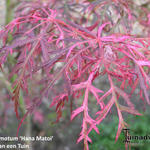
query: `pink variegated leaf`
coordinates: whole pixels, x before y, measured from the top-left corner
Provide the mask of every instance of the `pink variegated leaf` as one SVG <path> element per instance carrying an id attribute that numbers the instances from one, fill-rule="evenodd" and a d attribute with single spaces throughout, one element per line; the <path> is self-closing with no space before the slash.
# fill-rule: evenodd
<path id="1" fill-rule="evenodd" d="M 115 87 L 115 91 L 122 96 L 128 105 L 129 106 L 132 108 L 134 108 L 134 104 L 130 101 L 129 95 L 128 95 L 121 89 L 116 86 Z"/>
<path id="2" fill-rule="evenodd" d="M 82 106 L 73 111 L 72 115 L 71 116 L 71 120 L 75 119 L 73 118 L 75 117 L 84 110 L 84 107 Z"/>
<path id="3" fill-rule="evenodd" d="M 33 38 L 29 38 L 28 40 L 28 38 L 24 40 L 16 39 L 11 45 L 3 47 L 1 50 L 2 51 L 4 51 L 12 49 L 23 46 L 23 45 L 34 42 L 36 39 L 37 41 L 37 37 L 35 38 L 34 36 Z"/>
<path id="4" fill-rule="evenodd" d="M 93 129 L 94 129 L 98 135 L 100 133 L 98 128 L 96 126 L 97 123 L 96 122 L 91 124 L 90 123 L 90 127 L 87 133 L 88 135 L 92 130 Z"/>
<path id="5" fill-rule="evenodd" d="M 97 124 L 101 123 L 102 120 L 106 117 L 108 113 L 111 109 L 115 101 L 116 100 L 112 97 L 108 103 L 102 111 L 99 111 L 95 114 L 99 116 L 96 118 Z"/>
<path id="6" fill-rule="evenodd" d="M 124 106 L 119 104 L 120 111 L 122 111 L 127 112 L 134 115 L 143 115 L 140 113 L 136 110 L 129 107 Z"/>
<path id="7" fill-rule="evenodd" d="M 89 116 L 89 114 L 87 114 L 86 118 L 86 122 L 90 124 L 92 124 L 96 122 L 96 121 Z"/>
<path id="8" fill-rule="evenodd" d="M 24 121 L 27 117 L 29 115 L 30 111 L 27 111 L 25 115 L 23 117 L 19 123 L 17 130 L 17 132 L 16 136 L 18 137 L 19 136 L 19 132 L 20 128 Z"/>
<path id="9" fill-rule="evenodd" d="M 140 82 L 141 89 L 143 90 L 144 94 L 148 104 L 150 104 L 149 94 L 145 85 L 145 81 L 143 81 L 147 79 L 144 79 L 138 66 L 136 66 L 136 70 L 138 74 Z"/>
<path id="10" fill-rule="evenodd" d="M 103 24 L 99 27 L 98 32 L 98 38 L 102 37 L 101 36 L 102 31 L 105 26 L 112 23 L 109 22 L 107 22 Z"/>
<path id="11" fill-rule="evenodd" d="M 103 91 L 97 88 L 92 85 L 91 84 L 90 88 L 93 92 L 100 93 L 105 93 Z"/>
<path id="12" fill-rule="evenodd" d="M 95 97 L 97 101 L 97 104 L 98 102 L 101 108 L 102 109 L 103 109 L 105 105 L 104 104 L 103 102 L 99 102 L 99 94 L 98 96 L 97 92 L 100 93 L 101 93 L 101 90 L 98 89 L 98 90 L 92 87 L 91 89 L 90 87 L 91 94 L 92 92 Z"/>
<path id="13" fill-rule="evenodd" d="M 140 60 L 142 61 L 137 61 L 138 65 L 143 66 L 150 66 L 150 61 L 144 61 Z"/>
<path id="14" fill-rule="evenodd" d="M 120 42 L 130 39 L 128 38 L 132 38 L 130 36 L 126 36 L 122 35 L 123 36 L 119 35 L 121 36 L 114 35 L 110 35 L 112 36 L 102 37 L 101 40 L 107 42 L 107 41 L 112 42 L 110 41 L 115 42 Z"/>
<path id="15" fill-rule="evenodd" d="M 67 60 L 71 53 L 74 48 L 75 50 L 75 47 L 81 46 L 81 45 L 89 42 L 89 40 L 84 40 L 86 41 L 79 42 L 75 44 L 70 47 L 68 52 L 66 56 L 66 60 Z"/>
<path id="16" fill-rule="evenodd" d="M 81 142 L 84 138 L 84 135 L 82 135 L 78 138 L 77 143 Z"/>
<path id="17" fill-rule="evenodd" d="M 85 88 L 86 88 L 87 83 L 85 82 L 81 82 L 80 84 L 72 85 L 72 88 L 74 91 L 79 90 Z"/>
<path id="18" fill-rule="evenodd" d="M 87 142 L 88 140 L 91 144 L 92 142 L 92 140 L 88 137 L 90 136 L 86 136 Z"/>
<path id="19" fill-rule="evenodd" d="M 115 141 L 117 141 L 123 128 L 124 128 L 123 122 L 120 122 L 119 120 L 118 128 L 116 136 Z"/>
<path id="20" fill-rule="evenodd" d="M 109 91 L 107 91 L 104 95 L 99 98 L 98 102 L 99 104 L 102 100 L 103 102 L 103 98 L 104 99 L 112 93 L 112 89 L 109 89 Z"/>
<path id="21" fill-rule="evenodd" d="M 96 21 L 95 24 L 94 24 L 90 26 L 85 28 L 88 29 L 90 31 L 94 30 L 97 26 L 99 23 L 99 21 Z"/>
<path id="22" fill-rule="evenodd" d="M 87 114 L 86 122 L 90 124 L 90 128 L 93 129 L 99 134 L 99 131 L 97 127 L 96 126 L 96 121 L 93 119 L 88 115 Z M 90 131 L 88 131 L 87 136 L 89 132 Z"/>
<path id="23" fill-rule="evenodd" d="M 55 97 L 49 107 L 52 107 L 57 104 L 61 101 L 66 97 L 67 97 L 67 94 L 62 94 L 60 95 Z"/>
<path id="24" fill-rule="evenodd" d="M 119 108 L 117 108 L 119 120 L 118 128 L 116 136 L 115 141 L 117 141 L 123 128 L 125 127 L 124 124 L 124 123 L 121 112 L 120 112 Z"/>
<path id="25" fill-rule="evenodd" d="M 132 95 L 135 90 L 136 89 L 139 82 L 139 79 L 137 78 L 134 83 L 132 87 L 132 89 L 130 95 Z"/>
<path id="26" fill-rule="evenodd" d="M 140 57 L 144 58 L 146 57 L 142 54 L 143 53 L 138 50 L 138 46 L 136 47 L 137 46 L 128 45 L 129 50 L 134 52 L 138 54 Z"/>
<path id="27" fill-rule="evenodd" d="M 48 53 L 48 48 L 46 46 L 46 42 L 44 38 L 40 40 L 42 53 L 43 55 L 44 60 L 47 61 L 49 57 L 47 56 L 49 56 Z"/>

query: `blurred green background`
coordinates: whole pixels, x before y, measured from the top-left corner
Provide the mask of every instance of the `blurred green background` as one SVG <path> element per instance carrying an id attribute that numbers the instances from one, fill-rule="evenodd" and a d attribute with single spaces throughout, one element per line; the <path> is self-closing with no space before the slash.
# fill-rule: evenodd
<path id="1" fill-rule="evenodd" d="M 125 149 L 125 145 L 123 141 L 125 140 L 125 133 L 122 131 L 119 138 L 117 142 L 115 142 L 115 138 L 117 131 L 118 127 L 118 118 L 115 116 L 110 116 L 113 118 L 107 118 L 102 124 L 98 126 L 100 133 L 99 135 L 94 131 L 91 132 L 90 136 L 92 139 L 92 144 L 90 144 L 90 148 L 93 150 L 121 150 Z M 126 118 L 126 121 L 130 126 L 127 128 L 130 129 L 130 135 L 133 136 L 144 136 L 149 135 L 150 137 L 150 128 L 149 126 L 150 122 L 150 118 L 149 111 L 147 111 L 142 115 L 144 116 L 133 116 L 131 115 Z M 131 150 L 150 150 L 150 139 L 146 140 L 133 140 L 132 138 L 131 142 L 130 147 L 131 145 Z M 128 146 L 129 148 L 129 145 Z"/>

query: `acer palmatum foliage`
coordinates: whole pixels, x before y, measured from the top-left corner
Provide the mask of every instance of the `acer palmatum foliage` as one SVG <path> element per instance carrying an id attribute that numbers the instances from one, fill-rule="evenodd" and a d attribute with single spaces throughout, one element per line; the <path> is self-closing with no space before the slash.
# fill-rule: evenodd
<path id="1" fill-rule="evenodd" d="M 59 1 L 55 0 L 39 1 L 37 0 L 30 2 L 25 1 L 21 2 L 16 11 L 14 20 L 7 25 L 0 32 L 0 37 L 3 41 L 3 45 L 0 49 L 0 60 L 1 68 L 3 68 L 8 56 L 11 55 L 16 58 L 16 63 L 12 69 L 9 76 L 17 75 L 17 79 L 12 86 L 14 90 L 12 94 L 16 116 L 19 118 L 19 94 L 21 89 L 29 95 L 29 83 L 34 79 L 37 84 L 37 91 L 32 101 L 33 104 L 27 108 L 27 112 L 19 124 L 18 131 L 22 123 L 28 114 L 33 112 L 42 102 L 45 97 L 50 100 L 50 107 L 56 106 L 57 118 L 58 122 L 62 115 L 62 111 L 66 103 L 72 99 L 71 103 L 74 103 L 75 99 L 83 98 L 82 103 L 76 109 L 71 112 L 71 120 L 81 113 L 83 114 L 82 128 L 78 142 L 84 139 L 84 149 L 88 150 L 88 142 L 91 142 L 89 134 L 92 129 L 99 133 L 97 126 L 103 121 L 111 109 L 113 105 L 116 107 L 119 119 L 118 129 L 116 139 L 117 140 L 121 132 L 127 125 L 123 118 L 122 113 L 127 112 L 134 115 L 141 115 L 136 109 L 130 98 L 134 92 L 138 85 L 141 85 L 139 94 L 142 100 L 144 96 L 148 104 L 150 104 L 149 96 L 148 92 L 150 84 L 149 70 L 150 68 L 149 48 L 150 44 L 149 39 L 149 14 L 145 8 L 138 6 L 139 11 L 141 8 L 145 10 L 145 20 L 143 21 L 131 11 L 135 7 L 133 2 L 120 0 L 96 0 L 92 2 L 84 1 Z M 93 84 L 94 80 L 99 78 L 106 75 L 110 86 L 109 90 L 105 92 L 97 87 Z M 88 104 L 90 95 L 95 96 L 95 105 L 100 106 L 94 118 L 90 117 Z M 132 35 L 132 27 L 135 22 L 145 26 L 142 37 L 139 32 L 137 35 Z M 121 96 L 127 105 L 120 104 L 119 99 Z M 128 87 L 131 87 L 130 94 L 125 92 Z M 8 41 L 11 34 L 13 38 L 9 43 Z M 61 87 L 57 88 L 58 82 L 61 82 Z M 106 97 L 111 98 L 106 103 Z"/>

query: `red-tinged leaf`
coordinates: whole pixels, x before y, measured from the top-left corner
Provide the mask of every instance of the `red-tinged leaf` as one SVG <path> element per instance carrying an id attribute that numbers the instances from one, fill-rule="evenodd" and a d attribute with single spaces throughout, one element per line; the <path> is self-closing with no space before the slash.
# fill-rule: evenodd
<path id="1" fill-rule="evenodd" d="M 137 71 L 140 82 L 141 89 L 143 90 L 144 94 L 148 104 L 150 105 L 150 102 L 149 95 L 146 88 L 144 79 L 142 75 L 138 66 L 136 66 L 136 71 Z"/>
<path id="2" fill-rule="evenodd" d="M 112 36 L 102 37 L 101 40 L 106 42 L 108 41 L 111 42 L 109 41 L 116 42 L 122 42 L 131 38 L 131 36 L 127 36 L 121 35 L 120 36 L 116 35 L 110 35 Z"/>
<path id="3" fill-rule="evenodd" d="M 112 93 L 112 89 L 109 89 L 109 91 L 107 91 L 104 95 L 99 98 L 98 102 L 99 104 L 102 100 L 103 102 L 103 98 L 104 99 Z"/>
<path id="4" fill-rule="evenodd" d="M 83 44 L 87 43 L 91 40 L 84 40 L 86 41 L 79 42 L 75 44 L 70 47 L 68 52 L 66 56 L 66 61 L 70 55 L 72 51 L 75 47 L 80 46 Z"/>
<path id="5" fill-rule="evenodd" d="M 16 116 L 19 120 L 18 108 L 19 104 L 19 94 L 20 90 L 20 86 L 19 83 L 13 92 L 14 96 L 13 94 L 12 100 L 14 101 L 14 105 Z"/>
<path id="6" fill-rule="evenodd" d="M 139 79 L 137 78 L 134 83 L 132 87 L 132 89 L 130 94 L 131 96 L 137 87 L 139 82 Z"/>
<path id="7" fill-rule="evenodd" d="M 57 116 L 56 123 L 59 122 L 60 118 L 62 117 L 62 113 L 61 108 L 57 111 Z"/>
<path id="8" fill-rule="evenodd" d="M 65 83 L 65 87 L 69 96 L 70 96 L 72 92 L 71 85 L 71 81 L 68 75 L 69 74 L 66 70 L 63 74 L 63 78 Z"/>
<path id="9" fill-rule="evenodd" d="M 44 62 L 41 66 L 41 68 L 50 68 L 53 64 L 54 66 L 54 62 L 55 63 L 61 58 L 63 54 L 58 54 L 60 55 L 57 55 L 53 58 L 49 60 Z"/>
<path id="10" fill-rule="evenodd" d="M 19 72 L 21 70 L 19 69 L 23 69 L 22 68 L 24 61 L 17 63 L 14 67 L 13 69 L 12 67 L 12 71 L 9 75 L 9 78 L 13 77 L 14 74 Z M 12 87 L 14 87 L 13 85 Z"/>
<path id="11" fill-rule="evenodd" d="M 145 57 L 138 49 L 138 45 L 137 47 L 132 45 L 128 45 L 130 52 L 134 52 L 138 54 L 138 55 L 144 59 Z"/>
<path id="12" fill-rule="evenodd" d="M 127 125 L 124 121 L 122 117 L 122 116 L 121 112 L 119 108 L 117 108 L 119 119 L 118 129 L 117 132 L 115 141 L 117 141 L 123 128 L 125 128 Z"/>
<path id="13" fill-rule="evenodd" d="M 4 73 L 4 71 L 2 65 L 0 63 L 0 68 L 3 73 Z"/>
<path id="14" fill-rule="evenodd" d="M 91 26 L 85 28 L 88 29 L 90 31 L 94 30 L 97 26 L 99 23 L 99 21 L 96 21 L 95 24 L 94 24 Z"/>
<path id="15" fill-rule="evenodd" d="M 97 101 L 97 104 L 98 102 L 101 108 L 102 109 L 103 109 L 105 105 L 104 104 L 103 102 L 99 102 L 99 95 L 96 93 L 102 93 L 104 92 L 96 88 L 96 90 L 94 86 L 94 88 L 92 87 L 93 88 L 90 87 L 91 94 L 92 92 L 95 97 Z"/>
<path id="16" fill-rule="evenodd" d="M 92 141 L 87 135 L 86 137 L 87 141 L 90 141 L 88 142 L 92 143 Z"/>
<path id="17" fill-rule="evenodd" d="M 145 83 L 145 87 L 148 88 L 147 81 L 150 85 L 150 78 L 141 66 L 139 66 L 140 71 L 139 71 L 141 74 L 145 82 L 143 83 Z"/>
<path id="18" fill-rule="evenodd" d="M 27 81 L 23 79 L 22 80 L 21 88 L 26 91 L 27 95 L 28 94 L 28 90 Z"/>
<path id="19" fill-rule="evenodd" d="M 77 143 L 77 144 L 83 140 L 84 139 L 84 135 L 82 135 L 78 138 Z"/>
<path id="20" fill-rule="evenodd" d="M 23 40 L 18 39 L 13 42 L 10 46 L 6 46 L 1 49 L 1 51 L 4 51 L 16 48 L 16 47 L 20 47 L 26 44 L 34 42 L 36 39 L 37 41 L 37 37 L 35 38 L 36 37 L 32 38 L 31 38 Z"/>
<path id="21" fill-rule="evenodd" d="M 99 27 L 98 32 L 98 38 L 102 37 L 101 36 L 102 31 L 105 26 L 112 23 L 109 22 L 107 22 L 103 24 Z"/>
<path id="22" fill-rule="evenodd" d="M 100 133 L 98 127 L 97 129 L 96 125 L 93 124 L 91 127 L 95 130 L 98 135 Z"/>
<path id="23" fill-rule="evenodd" d="M 43 39 L 40 40 L 42 52 L 44 60 L 47 61 L 49 57 L 47 56 L 49 56 L 48 53 L 48 48 L 46 47 L 46 43 L 48 43 L 44 40 L 47 40 L 43 38 Z"/>
<path id="24" fill-rule="evenodd" d="M 79 90 L 85 88 L 86 88 L 86 84 L 88 83 L 85 82 L 81 82 L 80 84 L 72 85 L 72 88 L 74 91 Z"/>
<path id="25" fill-rule="evenodd" d="M 86 122 L 90 124 L 93 124 L 97 122 L 88 115 L 90 114 L 87 114 L 86 118 Z"/>
<path id="26" fill-rule="evenodd" d="M 61 101 L 66 97 L 67 97 L 67 94 L 62 94 L 60 95 L 55 97 L 49 107 L 52 107 L 57 104 Z"/>
<path id="27" fill-rule="evenodd" d="M 119 137 L 121 132 L 124 127 L 123 123 L 119 121 L 118 128 L 116 136 L 115 141 L 117 141 Z"/>
<path id="28" fill-rule="evenodd" d="M 118 94 L 122 96 L 128 105 L 129 106 L 132 108 L 134 108 L 134 104 L 130 101 L 129 95 L 128 95 L 121 89 L 116 86 L 115 85 L 115 90 Z"/>
<path id="29" fill-rule="evenodd" d="M 30 112 L 28 110 L 21 120 L 19 124 L 17 129 L 17 133 L 16 135 L 18 138 L 19 134 L 19 131 L 22 124 L 27 117 Z"/>
<path id="30" fill-rule="evenodd" d="M 143 66 L 150 66 L 150 61 L 144 61 L 140 60 L 142 61 L 137 61 L 138 65 Z"/>
<path id="31" fill-rule="evenodd" d="M 120 111 L 128 112 L 129 113 L 135 115 L 143 115 L 136 110 L 125 106 L 123 106 L 119 104 Z"/>
<path id="32" fill-rule="evenodd" d="M 71 116 L 71 120 L 72 120 L 80 113 L 84 110 L 84 107 L 82 106 L 80 107 L 73 111 L 73 112 Z"/>
<path id="33" fill-rule="evenodd" d="M 86 34 L 87 37 L 95 38 L 97 36 L 91 32 L 87 29 L 73 22 L 70 22 L 68 19 L 67 22 L 76 28 L 80 31 L 81 31 Z"/>
<path id="34" fill-rule="evenodd" d="M 102 123 L 101 122 L 106 116 L 112 107 L 115 101 L 116 100 L 112 97 L 108 103 L 102 111 L 98 111 L 96 114 L 96 115 L 100 115 L 96 118 L 97 124 L 98 124 Z"/>
<path id="35" fill-rule="evenodd" d="M 61 102 L 57 103 L 56 108 L 56 112 L 58 112 L 58 114 L 63 106 L 61 105 L 63 105 L 63 101 L 59 101 Z"/>
<path id="36" fill-rule="evenodd" d="M 105 93 L 103 91 L 97 88 L 92 85 L 90 87 L 91 92 L 92 91 L 98 93 Z"/>
<path id="37" fill-rule="evenodd" d="M 87 133 L 88 135 L 92 130 L 93 129 L 94 129 L 98 135 L 100 133 L 98 128 L 96 126 L 96 122 L 92 124 L 91 125 Z"/>

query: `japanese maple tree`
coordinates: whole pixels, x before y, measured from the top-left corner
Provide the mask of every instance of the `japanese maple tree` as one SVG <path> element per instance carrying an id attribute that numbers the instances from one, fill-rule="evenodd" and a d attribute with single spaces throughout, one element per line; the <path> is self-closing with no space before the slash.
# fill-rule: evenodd
<path id="1" fill-rule="evenodd" d="M 148 8 L 144 5 L 138 5 L 131 0 L 95 0 L 91 1 L 85 0 L 64 0 L 60 1 L 56 0 L 36 0 L 28 1 L 22 0 L 15 12 L 15 18 L 0 31 L 0 38 L 3 42 L 0 51 L 0 63 L 2 72 L 9 55 L 11 55 L 17 60 L 10 72 L 9 78 L 18 75 L 12 86 L 13 90 L 12 97 L 14 104 L 14 108 L 17 118 L 19 118 L 19 94 L 21 90 L 30 96 L 30 88 L 36 88 L 36 93 L 31 101 L 32 105 L 27 108 L 27 112 L 21 120 L 18 129 L 18 131 L 26 116 L 33 112 L 42 102 L 44 98 L 49 99 L 50 108 L 56 105 L 56 111 L 57 115 L 56 122 L 61 118 L 63 109 L 68 101 L 71 103 L 76 103 L 76 107 L 71 113 L 71 121 L 81 113 L 83 117 L 81 134 L 76 142 L 84 141 L 84 150 L 88 150 L 88 142 L 93 142 L 88 135 L 93 129 L 99 134 L 97 126 L 105 119 L 113 105 L 117 109 L 119 121 L 116 139 L 117 140 L 123 128 L 127 126 L 122 114 L 125 112 L 135 115 L 142 115 L 135 109 L 135 105 L 130 98 L 138 86 L 140 87 L 139 94 L 141 99 L 147 101 L 147 104 L 150 104 L 149 95 L 148 91 L 150 87 L 150 53 L 149 49 L 150 43 L 149 33 L 150 29 L 150 14 Z M 110 87 L 105 93 L 103 89 L 99 89 L 94 83 L 96 79 L 101 80 L 101 76 L 106 76 Z M 93 118 L 89 113 L 90 110 L 88 106 L 92 94 L 96 101 L 94 102 L 99 108 Z M 137 22 L 142 29 L 142 32 L 133 33 L 134 26 Z M 33 80 L 35 80 L 37 87 L 29 87 L 29 83 Z M 125 102 L 124 106 L 120 101 L 121 96 Z M 78 98 L 82 98 L 82 104 L 78 103 Z M 130 93 L 126 92 L 130 88 Z M 12 40 L 9 40 L 11 35 Z"/>

